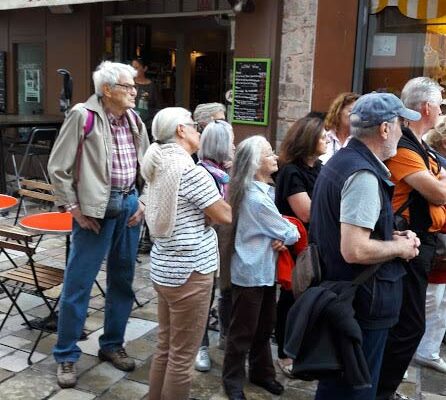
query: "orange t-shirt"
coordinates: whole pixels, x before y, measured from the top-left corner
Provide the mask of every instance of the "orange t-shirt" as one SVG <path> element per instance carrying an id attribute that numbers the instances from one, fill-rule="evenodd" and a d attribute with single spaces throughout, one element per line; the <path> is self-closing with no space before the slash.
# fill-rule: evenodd
<path id="1" fill-rule="evenodd" d="M 417 172 L 426 171 L 427 168 L 423 159 L 420 155 L 413 151 L 405 148 L 398 148 L 397 154 L 392 158 L 386 161 L 386 164 L 392 174 L 391 179 L 395 185 L 395 189 L 392 204 L 394 212 L 405 202 L 407 201 L 409 194 L 413 188 L 403 180 L 405 177 Z M 429 203 L 429 207 L 432 224 L 428 231 L 435 232 L 440 230 L 446 222 L 446 210 L 444 206 L 439 206 Z M 430 171 L 436 171 L 436 163 L 430 156 Z M 401 214 L 410 221 L 409 207 Z"/>

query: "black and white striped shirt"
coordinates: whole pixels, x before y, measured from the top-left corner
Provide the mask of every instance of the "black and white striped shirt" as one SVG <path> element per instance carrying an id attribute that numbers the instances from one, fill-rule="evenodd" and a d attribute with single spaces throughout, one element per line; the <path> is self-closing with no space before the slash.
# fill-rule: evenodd
<path id="1" fill-rule="evenodd" d="M 217 237 L 213 228 L 205 225 L 205 215 L 203 210 L 222 198 L 221 197 L 211 176 L 204 168 L 196 166 L 183 173 L 180 183 L 175 224 L 172 234 L 169 238 L 156 238 L 151 251 L 151 278 L 155 283 L 165 286 L 182 286 L 194 271 L 204 274 L 210 273 L 218 269 L 219 257 L 217 245 Z"/>

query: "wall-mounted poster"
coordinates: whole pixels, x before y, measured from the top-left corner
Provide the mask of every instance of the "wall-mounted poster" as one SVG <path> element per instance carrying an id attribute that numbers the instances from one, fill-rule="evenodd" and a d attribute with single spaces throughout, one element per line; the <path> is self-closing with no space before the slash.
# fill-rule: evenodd
<path id="1" fill-rule="evenodd" d="M 25 102 L 31 102 L 40 103 L 40 69 L 24 69 L 24 73 L 25 75 L 24 79 L 25 85 Z"/>
<path id="2" fill-rule="evenodd" d="M 232 92 L 233 94 L 232 123 L 259 125 L 268 125 L 269 109 L 269 95 L 270 85 L 271 59 L 261 58 L 235 58 L 233 68 L 233 87 Z"/>

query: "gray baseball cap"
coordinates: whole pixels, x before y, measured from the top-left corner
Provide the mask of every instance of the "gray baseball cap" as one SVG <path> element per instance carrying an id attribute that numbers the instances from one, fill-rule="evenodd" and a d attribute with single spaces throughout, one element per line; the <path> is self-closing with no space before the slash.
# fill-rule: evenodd
<path id="1" fill-rule="evenodd" d="M 413 121 L 417 121 L 421 119 L 421 115 L 419 112 L 406 108 L 400 99 L 393 94 L 389 93 L 381 93 L 373 92 L 364 95 L 359 98 L 354 105 L 350 114 L 353 114 L 359 117 L 361 126 L 365 128 L 379 125 L 383 122 L 389 121 L 398 116 Z"/>

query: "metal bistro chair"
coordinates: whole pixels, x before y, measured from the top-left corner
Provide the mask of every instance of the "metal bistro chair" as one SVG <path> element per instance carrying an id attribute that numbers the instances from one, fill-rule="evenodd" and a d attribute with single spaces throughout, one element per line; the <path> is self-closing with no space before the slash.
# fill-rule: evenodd
<path id="1" fill-rule="evenodd" d="M 11 301 L 11 304 L 0 326 L 1 331 L 14 307 L 16 309 L 30 329 L 41 330 L 28 356 L 28 365 L 32 364 L 31 358 L 44 332 L 50 333 L 55 332 L 44 325 L 28 319 L 18 303 L 18 298 L 22 292 L 40 297 L 48 308 L 51 316 L 55 320 L 55 310 L 59 301 L 60 293 L 54 294 L 49 290 L 63 283 L 64 270 L 36 263 L 33 259 L 36 247 L 31 245 L 33 235 L 25 232 L 21 229 L 13 226 L 10 227 L 0 226 L 0 254 L 3 253 L 12 264 L 12 268 L 0 273 L 0 287 Z M 12 250 L 27 256 L 27 261 L 25 265 L 19 266 L 7 251 Z"/>
<path id="2" fill-rule="evenodd" d="M 26 141 L 19 141 L 11 144 L 7 151 L 11 155 L 14 171 L 15 180 L 18 187 L 20 190 L 20 180 L 26 171 L 26 167 L 32 166 L 34 158 L 36 160 L 44 179 L 46 183 L 49 183 L 46 168 L 42 162 L 41 156 L 49 156 L 50 153 L 58 132 L 57 128 L 45 127 L 36 127 L 32 128 Z M 17 165 L 17 156 L 21 157 L 20 163 Z"/>
<path id="3" fill-rule="evenodd" d="M 26 215 L 27 211 L 25 205 L 26 200 L 30 201 L 39 202 L 41 206 L 45 208 L 50 212 L 54 206 L 56 199 L 54 192 L 53 186 L 49 183 L 35 180 L 23 179 L 19 179 L 19 189 L 18 191 L 19 201 L 14 222 L 16 226 L 22 209 L 22 207 Z"/>

